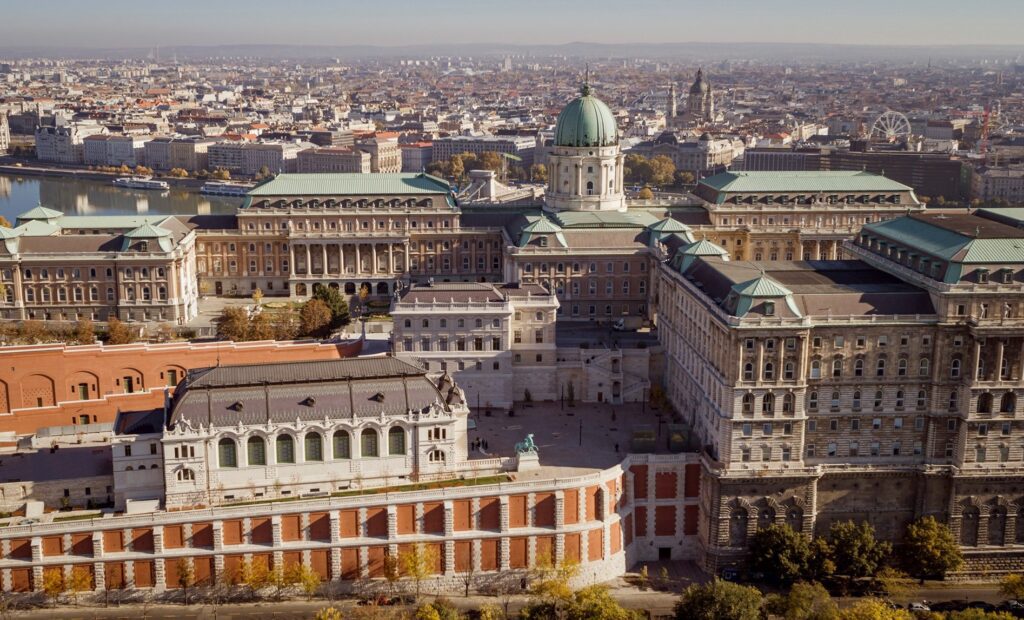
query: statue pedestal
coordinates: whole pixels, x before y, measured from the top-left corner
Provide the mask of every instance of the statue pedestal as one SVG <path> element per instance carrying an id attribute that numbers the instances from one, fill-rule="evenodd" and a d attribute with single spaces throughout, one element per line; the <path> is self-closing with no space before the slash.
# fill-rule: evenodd
<path id="1" fill-rule="evenodd" d="M 517 471 L 520 472 L 538 469 L 540 467 L 539 460 L 539 454 L 532 452 L 530 453 L 521 453 L 517 455 Z"/>

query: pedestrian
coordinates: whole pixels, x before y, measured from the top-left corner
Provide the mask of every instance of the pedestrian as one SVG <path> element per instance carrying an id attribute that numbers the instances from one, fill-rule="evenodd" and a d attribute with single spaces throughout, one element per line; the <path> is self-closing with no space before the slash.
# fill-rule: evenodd
<path id="1" fill-rule="evenodd" d="M 483 447 L 485 451 L 489 449 L 488 443 L 485 439 L 483 442 Z"/>

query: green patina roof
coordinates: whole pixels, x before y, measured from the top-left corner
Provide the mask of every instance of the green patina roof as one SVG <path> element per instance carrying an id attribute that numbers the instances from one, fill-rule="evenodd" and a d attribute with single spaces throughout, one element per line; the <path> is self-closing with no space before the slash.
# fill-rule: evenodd
<path id="1" fill-rule="evenodd" d="M 605 103 L 590 93 L 589 86 L 584 86 L 581 96 L 568 103 L 557 118 L 554 142 L 555 146 L 581 147 L 598 146 L 611 146 L 618 143 L 618 127 L 615 117 Z"/>
<path id="2" fill-rule="evenodd" d="M 47 208 L 40 205 L 17 216 L 17 220 L 38 220 L 42 219 L 46 220 L 50 219 L 59 218 L 64 215 L 62 212 Z"/>
<path id="3" fill-rule="evenodd" d="M 0 239 L 10 239 L 19 237 L 21 234 L 20 232 L 14 229 L 6 227 L 0 227 Z"/>
<path id="4" fill-rule="evenodd" d="M 1024 239 L 1011 237 L 1003 238 L 975 238 L 935 225 L 924 219 L 904 217 L 865 225 L 862 234 L 877 233 L 910 250 L 916 250 L 950 262 L 963 264 L 978 263 L 1024 263 Z"/>
<path id="5" fill-rule="evenodd" d="M 647 227 L 658 221 L 658 218 L 646 211 L 631 211 L 627 212 L 615 211 L 564 211 L 550 214 L 563 228 L 642 228 Z"/>
<path id="6" fill-rule="evenodd" d="M 667 217 L 650 225 L 649 228 L 654 231 L 665 233 L 682 232 L 687 232 L 691 230 L 690 227 L 675 219 L 670 217 Z"/>
<path id="7" fill-rule="evenodd" d="M 702 239 L 695 242 L 690 245 L 680 249 L 679 252 L 685 255 L 702 256 L 729 256 L 728 251 L 712 242 Z"/>
<path id="8" fill-rule="evenodd" d="M 911 191 L 912 188 L 877 174 L 861 171 L 801 171 L 797 172 L 785 171 L 737 171 L 721 173 L 700 181 L 701 184 L 723 193 L 820 193 L 869 192 L 885 191 L 890 192 Z"/>
<path id="9" fill-rule="evenodd" d="M 326 173 L 324 174 L 282 174 L 252 189 L 247 195 L 254 197 L 275 196 L 366 195 L 448 194 L 451 190 L 447 181 L 434 176 L 421 173 L 376 173 L 372 174 L 350 173 Z"/>
<path id="10" fill-rule="evenodd" d="M 739 283 L 733 285 L 732 290 L 739 295 L 758 298 L 770 298 L 787 296 L 792 294 L 790 290 L 766 276 L 762 275 L 754 279 Z"/>
<path id="11" fill-rule="evenodd" d="M 553 235 L 560 246 L 565 247 L 569 247 L 562 232 L 562 228 L 556 223 L 542 216 L 527 216 L 528 222 L 521 230 L 518 243 L 519 247 L 527 246 L 535 235 Z"/>
<path id="12" fill-rule="evenodd" d="M 171 231 L 151 224 L 147 222 L 140 226 L 124 234 L 126 238 L 158 238 L 171 236 Z"/>

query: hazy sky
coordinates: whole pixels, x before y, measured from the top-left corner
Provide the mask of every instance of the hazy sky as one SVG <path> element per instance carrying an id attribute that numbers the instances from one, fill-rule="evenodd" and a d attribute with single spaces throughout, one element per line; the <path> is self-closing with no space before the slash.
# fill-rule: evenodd
<path id="1" fill-rule="evenodd" d="M 563 43 L 577 41 L 613 43 L 652 42 L 782 42 L 896 44 L 1024 44 L 1024 0 L 586 0 L 385 0 L 381 1 L 323 0 L 0 0 L 0 46 L 50 46 L 123 47 L 167 45 L 263 43 L 286 44 L 369 44 L 388 45 L 454 43 Z"/>

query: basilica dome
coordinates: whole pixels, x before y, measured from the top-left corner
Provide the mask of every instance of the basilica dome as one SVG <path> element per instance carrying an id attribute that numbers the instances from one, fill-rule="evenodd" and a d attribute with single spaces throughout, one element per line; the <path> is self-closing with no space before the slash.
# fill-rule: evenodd
<path id="1" fill-rule="evenodd" d="M 589 86 L 585 85 L 580 96 L 566 105 L 557 119 L 554 146 L 575 147 L 591 147 L 612 146 L 618 144 L 618 127 L 614 116 L 609 108 L 604 102 L 590 94 Z"/>

